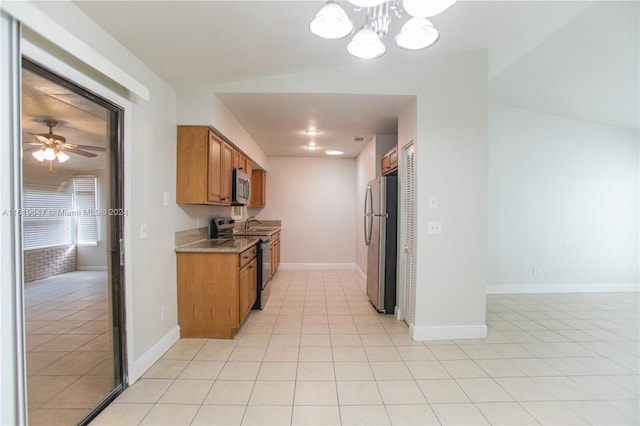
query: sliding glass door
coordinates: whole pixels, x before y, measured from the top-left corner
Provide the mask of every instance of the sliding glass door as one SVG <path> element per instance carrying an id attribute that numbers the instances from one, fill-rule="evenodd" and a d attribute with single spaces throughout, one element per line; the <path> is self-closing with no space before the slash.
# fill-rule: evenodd
<path id="1" fill-rule="evenodd" d="M 30 424 L 86 424 L 126 386 L 124 295 L 124 259 L 122 247 L 124 215 L 123 184 L 122 132 L 123 112 L 121 108 L 39 65 L 24 59 L 22 71 L 22 211 L 23 278 L 28 416 Z"/>

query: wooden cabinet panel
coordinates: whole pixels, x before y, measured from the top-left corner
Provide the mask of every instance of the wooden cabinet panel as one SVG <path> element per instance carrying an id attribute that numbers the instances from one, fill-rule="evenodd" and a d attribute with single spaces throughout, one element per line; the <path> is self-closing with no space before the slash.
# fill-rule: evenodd
<path id="1" fill-rule="evenodd" d="M 382 175 L 388 175 L 393 173 L 397 171 L 398 167 L 397 146 L 395 146 L 388 151 L 388 152 L 384 154 L 381 160 L 381 171 Z"/>
<path id="2" fill-rule="evenodd" d="M 254 208 L 264 208 L 266 205 L 266 172 L 263 170 L 253 170 L 251 176 L 251 192 L 250 203 L 249 207 Z"/>
<path id="3" fill-rule="evenodd" d="M 250 262 L 240 269 L 239 274 L 239 313 L 240 325 L 242 323 L 250 311 L 255 302 L 257 294 L 257 260 L 255 257 Z"/>
<path id="4" fill-rule="evenodd" d="M 232 171 L 234 150 L 232 146 L 222 140 L 220 170 L 221 176 L 221 196 L 220 200 L 226 204 L 231 204 L 232 198 Z"/>
<path id="5" fill-rule="evenodd" d="M 178 289 L 178 315 L 181 337 L 214 338 L 222 338 L 231 339 L 236 334 L 255 302 L 257 294 L 257 247 L 253 246 L 240 254 L 232 253 L 177 253 Z"/>
<path id="6" fill-rule="evenodd" d="M 218 203 L 224 201 L 222 193 L 222 189 L 223 185 L 222 180 L 222 173 L 220 169 L 222 158 L 222 141 L 216 137 L 213 132 L 209 131 L 209 140 L 208 177 L 208 184 L 207 201 L 211 203 Z"/>
<path id="7" fill-rule="evenodd" d="M 241 170 L 245 173 L 250 176 L 250 173 L 247 173 L 248 169 L 248 164 L 251 162 L 243 153 L 236 149 L 234 152 L 233 168 L 235 168 Z"/>
<path id="8" fill-rule="evenodd" d="M 271 274 L 274 275 L 278 268 L 280 263 L 280 231 L 272 235 L 271 256 Z"/>
<path id="9" fill-rule="evenodd" d="M 201 126 L 178 126 L 177 153 L 176 192 L 176 202 L 180 204 L 202 204 L 225 205 L 231 205 L 233 147 L 217 135 L 209 128 Z"/>
<path id="10" fill-rule="evenodd" d="M 238 262 L 237 255 L 219 255 L 204 253 L 177 253 L 178 289 L 178 320 L 180 327 L 181 337 L 186 338 L 192 337 L 207 338 L 233 338 L 240 324 L 238 307 L 239 303 L 239 298 L 237 286 Z"/>
<path id="11" fill-rule="evenodd" d="M 209 182 L 208 167 L 210 151 L 208 143 L 209 131 L 206 127 L 180 126 L 177 133 L 177 162 L 176 185 L 176 202 L 182 204 L 206 204 L 208 201 L 208 190 Z"/>

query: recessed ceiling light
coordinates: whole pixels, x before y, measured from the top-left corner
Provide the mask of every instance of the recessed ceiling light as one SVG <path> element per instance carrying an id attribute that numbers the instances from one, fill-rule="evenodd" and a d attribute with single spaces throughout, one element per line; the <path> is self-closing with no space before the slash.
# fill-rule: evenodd
<path id="1" fill-rule="evenodd" d="M 305 148 L 309 150 L 316 150 L 320 149 L 320 147 L 312 143 L 313 144 L 306 145 Z"/>
<path id="2" fill-rule="evenodd" d="M 316 129 L 309 129 L 305 131 L 306 134 L 312 136 L 318 135 L 320 132 Z"/>
<path id="3" fill-rule="evenodd" d="M 327 150 L 324 152 L 328 155 L 335 155 L 335 156 L 344 154 L 344 152 L 343 151 L 335 150 Z"/>

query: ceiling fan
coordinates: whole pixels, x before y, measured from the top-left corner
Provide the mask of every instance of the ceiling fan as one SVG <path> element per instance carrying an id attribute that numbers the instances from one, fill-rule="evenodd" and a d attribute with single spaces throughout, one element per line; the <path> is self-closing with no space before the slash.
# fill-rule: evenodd
<path id="1" fill-rule="evenodd" d="M 47 160 L 51 161 L 57 158 L 60 163 L 67 161 L 70 157 L 64 152 L 68 152 L 91 158 L 98 155 L 87 151 L 105 152 L 107 148 L 84 145 L 66 143 L 66 138 L 60 135 L 54 134 L 52 130 L 58 123 L 56 120 L 48 119 L 43 121 L 49 128 L 49 132 L 36 134 L 28 132 L 27 133 L 35 137 L 39 142 L 27 142 L 23 145 L 32 145 L 32 147 L 24 149 L 25 152 L 32 152 L 32 155 L 39 161 Z"/>

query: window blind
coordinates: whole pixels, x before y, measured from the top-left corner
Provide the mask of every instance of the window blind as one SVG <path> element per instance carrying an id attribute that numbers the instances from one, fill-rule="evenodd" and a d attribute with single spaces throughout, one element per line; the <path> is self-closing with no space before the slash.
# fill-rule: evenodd
<path id="1" fill-rule="evenodd" d="M 23 190 L 23 245 L 25 250 L 48 247 L 73 243 L 73 219 L 69 214 L 72 204 L 72 195 L 64 186 L 60 188 L 41 185 L 25 184 Z"/>
<path id="2" fill-rule="evenodd" d="M 97 245 L 98 241 L 97 216 L 97 180 L 95 176 L 77 176 L 73 178 L 74 198 L 74 208 L 76 224 L 76 240 L 78 245 Z"/>

